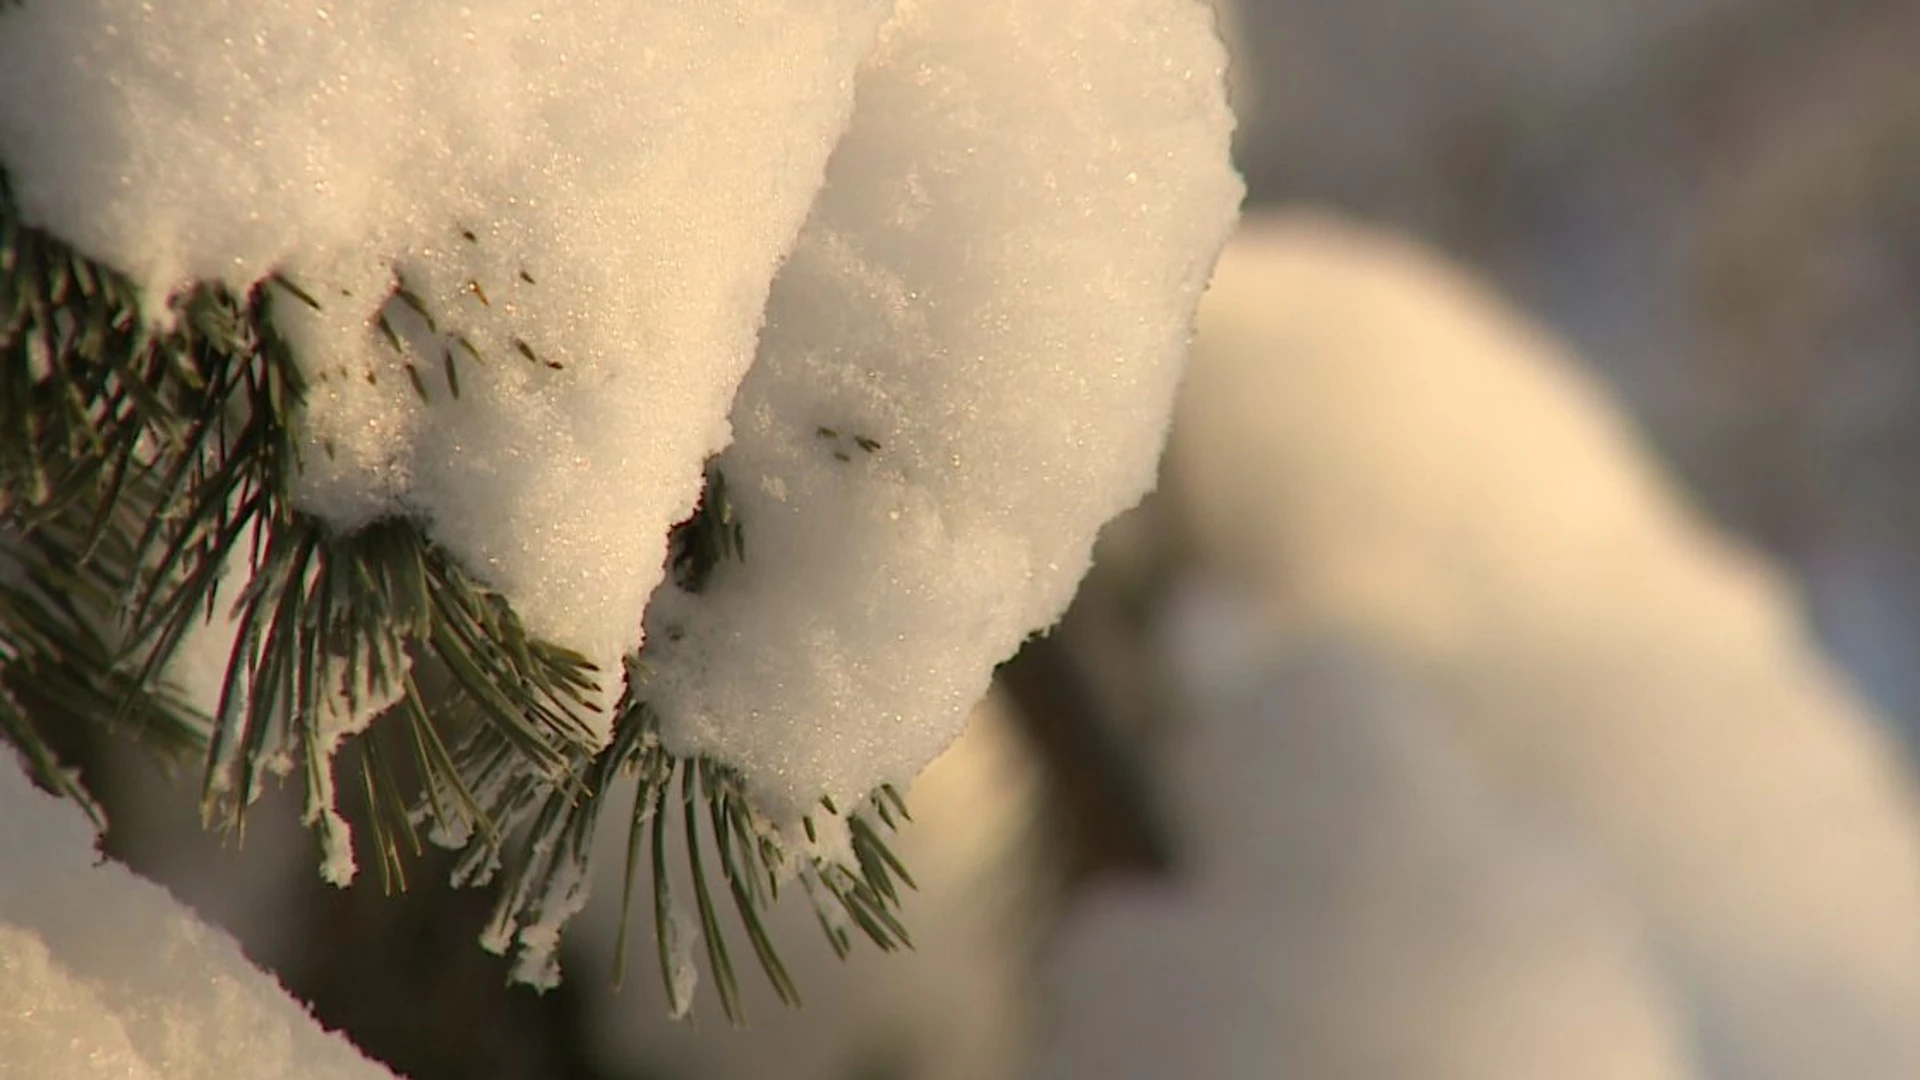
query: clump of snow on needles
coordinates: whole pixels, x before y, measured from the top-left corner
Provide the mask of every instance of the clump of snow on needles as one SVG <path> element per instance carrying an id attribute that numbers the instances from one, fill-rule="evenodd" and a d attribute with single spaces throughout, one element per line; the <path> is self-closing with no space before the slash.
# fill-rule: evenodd
<path id="1" fill-rule="evenodd" d="M 200 278 L 245 288 L 278 271 L 322 305 L 277 296 L 274 312 L 311 382 L 299 503 L 342 528 L 405 513 L 512 602 L 534 632 L 582 651 L 609 673 L 642 644 L 669 748 L 738 765 L 775 815 L 907 780 L 956 736 L 995 664 L 1058 616 L 1087 564 L 1094 532 L 1150 486 L 1196 302 L 1239 199 L 1212 15 L 1197 1 L 726 0 L 695 5 L 599 0 L 534 9 L 504 0 L 394 4 L 61 0 L 0 13 L 0 151 L 23 215 L 134 275 L 158 318 L 168 295 Z M 668 528 L 694 508 L 708 459 L 733 441 L 720 465 L 734 493 L 748 553 L 696 598 L 661 585 Z"/>
<path id="2" fill-rule="evenodd" d="M 327 1033 L 268 976 L 250 966 L 231 937 L 204 925 L 158 887 L 97 856 L 92 828 L 76 806 L 34 789 L 11 754 L 0 750 L 0 941 L 0 1076 L 60 1080 L 370 1080 L 392 1076 L 360 1055 L 345 1039 Z"/>
<path id="3" fill-rule="evenodd" d="M 645 600 L 662 575 L 666 530 L 696 503 L 703 461 L 727 442 L 726 408 L 751 356 L 767 286 L 818 187 L 825 159 L 850 110 L 850 76 L 887 9 L 882 0 L 723 0 L 692 5 L 599 0 L 536 7 L 507 0 L 299 3 L 223 0 L 157 5 L 127 0 L 33 2 L 0 16 L 0 150 L 23 215 L 134 277 L 154 315 L 179 288 L 213 278 L 243 291 L 273 271 L 287 275 L 322 307 L 279 296 L 275 311 L 310 382 L 300 503 L 343 528 L 399 511 L 423 516 L 434 538 L 511 600 L 533 631 L 576 647 L 611 671 L 638 643 Z"/>
<path id="4" fill-rule="evenodd" d="M 836 799 L 858 798 L 880 780 L 904 784 L 957 736 L 969 708 L 984 695 L 992 667 L 1060 615 L 1088 565 L 1095 531 L 1151 486 L 1197 300 L 1236 208 L 1241 186 L 1225 160 L 1231 121 L 1222 96 L 1223 55 L 1206 8 L 1183 0 L 929 0 L 903 5 L 859 76 L 853 124 L 831 159 L 825 189 L 772 291 L 758 357 L 734 406 L 735 441 L 720 460 L 747 538 L 747 559 L 723 567 L 698 597 L 664 587 L 649 613 L 649 688 L 669 749 L 709 751 L 741 766 L 769 808 L 803 809 L 823 788 Z"/>

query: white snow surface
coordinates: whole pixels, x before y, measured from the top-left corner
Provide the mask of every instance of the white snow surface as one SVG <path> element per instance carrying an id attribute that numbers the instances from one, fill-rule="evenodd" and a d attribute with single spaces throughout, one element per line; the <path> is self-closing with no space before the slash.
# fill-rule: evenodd
<path id="1" fill-rule="evenodd" d="M 955 737 L 996 663 L 1057 618 L 1086 567 L 1094 532 L 1151 485 L 1198 295 L 1238 205 L 1219 41 L 1199 0 L 729 0 L 697 4 L 604 0 L 534 8 L 505 0 L 351 2 L 60 0 L 0 13 L 0 151 L 24 215 L 134 275 L 155 314 L 187 282 L 217 278 L 240 290 L 279 271 L 320 302 L 318 313 L 280 289 L 273 308 L 310 381 L 300 504 L 342 528 L 404 512 L 512 602 L 534 632 L 578 649 L 600 665 L 611 702 L 623 658 L 649 639 L 650 689 L 671 748 L 736 764 L 776 817 L 909 779 Z M 667 529 L 694 508 L 705 462 L 722 449 L 748 552 L 695 601 L 662 584 Z"/>
<path id="2" fill-rule="evenodd" d="M 1112 1075 L 1519 1076 L 1695 1077 L 1701 1080 L 1902 1080 L 1920 1072 L 1920 805 L 1881 719 L 1845 686 L 1802 629 L 1790 589 L 1765 565 L 1705 527 L 1676 496 L 1600 389 L 1562 348 L 1468 278 L 1401 240 L 1309 215 L 1250 221 L 1223 258 L 1206 303 L 1169 463 L 1194 551 L 1223 589 L 1261 612 L 1253 660 L 1200 700 L 1183 790 L 1198 854 L 1185 892 L 1106 899 L 1062 954 L 1068 1015 L 1056 1075 Z"/>
<path id="3" fill-rule="evenodd" d="M 76 805 L 34 789 L 10 753 L 0 752 L 0 936 L 0 1080 L 372 1080 L 394 1075 L 361 1056 L 345 1039 L 326 1032 L 269 977 L 248 963 L 231 937 L 205 925 L 161 889 L 97 855 L 92 827 Z"/>
<path id="4" fill-rule="evenodd" d="M 954 738 L 997 664 L 1062 613 L 1088 564 L 1096 530 L 1151 487 L 1198 297 L 1236 210 L 1241 188 L 1225 157 L 1231 126 L 1222 91 L 1223 54 L 1206 7 L 1184 0 L 921 0 L 903 5 L 859 75 L 853 124 L 830 161 L 825 190 L 774 286 L 758 356 L 734 406 L 735 441 L 721 458 L 745 532 L 747 553 L 696 598 L 664 589 L 649 614 L 649 687 L 669 749 L 709 751 L 741 767 L 770 811 L 802 811 L 822 790 L 846 805 L 883 780 L 903 785 Z"/>

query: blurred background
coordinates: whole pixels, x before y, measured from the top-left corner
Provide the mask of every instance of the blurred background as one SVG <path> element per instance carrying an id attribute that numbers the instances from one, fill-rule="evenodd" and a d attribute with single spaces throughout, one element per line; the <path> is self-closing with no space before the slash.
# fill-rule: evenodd
<path id="1" fill-rule="evenodd" d="M 136 756 L 101 750 L 112 851 L 237 933 L 251 954 L 370 1052 L 416 1078 L 1299 1076 L 1311 1080 L 1589 1076 L 1633 1080 L 1915 1076 L 1919 922 L 1904 761 L 1920 732 L 1920 3 L 1913 0 L 1221 0 L 1252 219 L 1310 208 L 1378 228 L 1378 241 L 1297 229 L 1283 251 L 1411 246 L 1380 258 L 1452 297 L 1451 261 L 1505 299 L 1468 295 L 1472 318 L 1539 326 L 1567 347 L 1525 341 L 1516 372 L 1576 371 L 1572 418 L 1626 416 L 1615 455 L 1636 480 L 1647 453 L 1706 524 L 1653 495 L 1647 503 L 1710 577 L 1758 552 L 1781 573 L 1727 586 L 1771 642 L 1740 654 L 1748 625 L 1648 593 L 1614 633 L 1621 642 L 1677 625 L 1662 655 L 1711 657 L 1675 674 L 1634 667 L 1626 644 L 1604 671 L 1579 664 L 1613 649 L 1597 618 L 1497 679 L 1476 657 L 1504 648 L 1464 596 L 1499 552 L 1460 555 L 1459 582 L 1367 569 L 1368 600 L 1314 616 L 1312 536 L 1272 533 L 1293 577 L 1280 584 L 1220 565 L 1180 479 L 1108 535 L 1100 563 L 1063 629 L 1022 653 L 960 747 L 921 785 L 903 854 L 922 884 L 907 913 L 919 950 L 836 963 L 797 917 L 782 935 L 809 1003 L 797 1015 L 750 996 L 750 1031 L 730 1031 L 706 996 L 694 1028 L 666 1022 L 645 955 L 618 996 L 607 990 L 619 854 L 570 943 L 569 981 L 545 997 L 505 983 L 505 967 L 473 946 L 489 899 L 444 888 L 444 867 L 422 866 L 404 899 L 320 885 L 289 807 L 258 817 L 243 854 L 199 834 L 185 797 Z M 1729 772 L 1792 791 L 1794 758 L 1809 761 L 1804 800 L 1785 795 L 1736 846 L 1763 854 L 1719 864 L 1738 815 L 1688 833 L 1695 810 L 1641 790 L 1643 768 L 1724 807 L 1715 785 Z M 1346 349 L 1428 350 L 1425 329 L 1350 341 L 1327 320 L 1213 346 L 1291 372 L 1289 348 L 1336 365 Z M 1304 362 L 1272 391 L 1363 433 L 1395 383 L 1326 392 Z M 1555 440 L 1561 412 L 1464 462 L 1502 491 L 1503 461 Z M 1543 568 L 1571 592 L 1612 587 L 1598 567 L 1639 555 L 1601 546 Z M 1739 719 L 1793 696 L 1774 764 L 1753 764 Z M 1526 493 L 1575 517 L 1589 490 L 1545 458 Z M 1628 744 L 1636 720 L 1685 729 L 1695 714 L 1714 718 L 1696 738 Z M 1666 678 L 1672 695 L 1610 698 L 1594 687 Z M 1512 428 L 1485 396 L 1460 398 L 1474 428 Z M 1401 310 L 1360 290 L 1344 309 L 1352 323 Z M 1245 509 L 1321 505 L 1264 491 L 1245 481 Z M 1792 898 L 1737 911 L 1714 906 L 1741 891 Z M 1368 491 L 1366 476 L 1327 472 L 1333 494 Z M 1838 891 L 1802 897 L 1794 881 L 1818 870 Z M 1841 867 L 1792 859 L 1823 848 L 1859 855 Z M 1579 552 L 1531 542 L 1519 516 L 1514 551 Z M 1365 449 L 1340 460 L 1357 469 L 1397 459 Z M 1618 770 L 1568 766 L 1620 752 Z"/>
<path id="2" fill-rule="evenodd" d="M 1871 694 L 1912 732 L 1920 711 L 1920 439 L 1920 9 L 1909 0 L 1438 0 L 1224 0 L 1224 21 L 1235 44 L 1239 158 L 1253 207 L 1310 204 L 1336 208 L 1420 238 L 1491 278 L 1512 300 L 1562 333 L 1616 391 L 1685 489 L 1723 526 L 1783 560 L 1805 585 L 1808 608 L 1829 646 Z"/>

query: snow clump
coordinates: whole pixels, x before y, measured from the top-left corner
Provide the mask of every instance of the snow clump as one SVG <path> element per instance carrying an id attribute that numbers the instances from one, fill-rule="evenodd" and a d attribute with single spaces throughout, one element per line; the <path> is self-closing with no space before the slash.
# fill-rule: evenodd
<path id="1" fill-rule="evenodd" d="M 747 536 L 748 558 L 725 566 L 696 598 L 665 586 L 649 614 L 649 687 L 670 750 L 708 752 L 741 766 L 769 811 L 800 810 L 821 792 L 851 802 L 882 780 L 904 786 L 954 738 L 999 664 L 1034 630 L 1055 623 L 1087 569 L 1096 530 L 1151 487 L 1198 300 L 1241 192 L 1224 156 L 1231 123 L 1221 92 L 1223 55 L 1204 7 L 1161 0 L 927 0 L 903 6 L 859 76 L 852 126 L 835 151 L 822 195 L 773 287 L 759 353 L 734 405 L 735 440 L 719 461 Z"/>

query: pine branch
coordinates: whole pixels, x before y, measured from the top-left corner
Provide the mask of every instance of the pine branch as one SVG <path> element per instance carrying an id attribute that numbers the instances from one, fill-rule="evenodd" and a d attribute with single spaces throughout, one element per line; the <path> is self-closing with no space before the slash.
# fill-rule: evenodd
<path id="1" fill-rule="evenodd" d="M 538 800 L 535 824 L 525 840 L 528 855 L 510 870 L 486 941 L 497 950 L 532 946 L 537 967 L 520 974 L 536 984 L 550 981 L 545 933 L 578 904 L 597 825 L 610 809 L 603 804 L 621 776 L 635 777 L 615 962 L 616 980 L 625 978 L 633 903 L 646 852 L 661 977 L 676 1013 L 687 1008 L 676 973 L 690 958 L 682 954 L 671 918 L 676 906 L 669 860 L 684 857 L 689 868 L 700 935 L 721 1007 L 730 1021 L 744 1020 L 738 980 L 712 885 L 715 870 L 756 961 L 782 1003 L 799 1005 L 799 989 L 779 956 L 764 917 L 795 878 L 813 900 L 839 908 L 839 915 L 824 911 L 820 921 L 836 951 L 844 956 L 850 944 L 836 927 L 851 922 L 883 951 L 911 945 L 899 915 L 902 884 L 913 887 L 909 876 L 865 811 L 846 816 L 857 861 L 852 869 L 818 855 L 792 860 L 780 835 L 751 804 L 738 773 L 711 761 L 676 759 L 658 743 L 657 720 L 645 704 L 629 698 L 618 718 L 615 743 L 582 768 L 586 780 L 578 796 L 554 789 Z M 484 876 L 488 851 L 470 847 L 468 874 Z M 874 813 L 890 820 L 894 811 L 876 801 Z M 667 824 L 677 804 L 680 828 Z M 524 812 L 525 803 L 502 813 Z M 890 788 L 884 798 L 899 801 Z"/>
<path id="2" fill-rule="evenodd" d="M 635 777 L 615 960 L 616 980 L 625 978 L 634 896 L 645 849 L 660 975 L 675 1014 L 689 1007 L 677 972 L 690 961 L 677 938 L 669 861 L 678 842 L 688 866 L 701 939 L 723 1012 L 734 1023 L 745 1020 L 738 982 L 703 851 L 712 850 L 736 918 L 758 965 L 783 1004 L 799 1005 L 799 988 L 781 960 L 764 920 L 786 882 L 796 880 L 814 903 L 829 941 L 843 958 L 851 946 L 841 926 L 857 925 L 876 946 L 888 951 L 911 944 L 899 917 L 900 884 L 914 885 L 864 810 L 845 815 L 857 864 L 852 869 L 817 855 L 793 859 L 778 832 L 754 807 L 737 772 L 707 759 L 675 759 L 659 742 L 657 717 L 645 702 L 644 652 L 630 667 L 612 744 L 576 771 L 584 780 L 578 792 L 498 785 L 504 793 L 494 813 L 503 817 L 535 817 L 526 842 L 529 855 L 511 870 L 486 941 L 497 950 L 530 946 L 536 968 L 521 972 L 529 981 L 546 982 L 553 976 L 544 948 L 546 930 L 579 904 L 596 825 L 611 810 L 603 804 L 621 776 Z M 745 558 L 745 531 L 726 495 L 725 475 L 711 469 L 701 504 L 672 534 L 669 559 L 679 587 L 698 594 L 728 562 Z M 906 812 L 902 797 L 889 786 L 877 793 L 871 809 L 889 832 Z M 463 873 L 474 878 L 487 876 L 494 853 L 470 846 Z M 681 829 L 667 827 L 677 797 Z M 809 840 L 816 839 L 816 821 L 803 820 Z M 823 800 L 819 812 L 839 817 L 838 809 Z"/>
<path id="3" fill-rule="evenodd" d="M 741 1018 L 739 987 L 715 895 L 722 884 L 755 959 L 783 1002 L 799 998 L 761 917 L 796 875 L 837 952 L 846 953 L 850 923 L 886 950 L 907 944 L 897 883 L 912 884 L 868 815 L 890 828 L 903 807 L 890 789 L 870 809 L 847 814 L 855 865 L 791 854 L 727 767 L 667 754 L 644 698 L 643 657 L 631 660 L 611 745 L 596 753 L 586 717 L 602 676 L 580 655 L 528 633 L 510 606 L 404 516 L 342 534 L 293 504 L 304 379 L 271 314 L 283 302 L 319 306 L 299 283 L 274 275 L 242 295 L 205 283 L 172 300 L 164 327 L 148 322 L 127 279 L 21 221 L 0 170 L 0 719 L 0 735 L 21 748 L 42 782 L 85 800 L 48 735 L 62 725 L 111 726 L 169 753 L 199 753 L 208 820 L 239 829 L 267 773 L 296 763 L 304 769 L 311 819 L 324 837 L 333 826 L 333 750 L 364 712 L 382 712 L 357 754 L 374 849 L 387 887 L 404 887 L 406 858 L 427 836 L 465 851 L 458 876 L 473 883 L 505 871 L 490 946 L 522 948 L 527 978 L 545 978 L 553 932 L 582 901 L 594 826 L 617 776 L 638 775 L 625 888 L 632 893 L 641 847 L 650 845 L 656 936 L 671 998 L 680 982 L 668 858 L 687 860 L 708 965 L 728 1017 Z M 673 532 L 670 565 L 681 588 L 699 593 L 725 562 L 745 558 L 745 531 L 715 470 L 698 513 Z M 166 677 L 185 640 L 216 620 L 231 620 L 233 641 L 215 714 L 204 718 L 175 697 Z M 681 830 L 664 827 L 677 805 Z"/>
<path id="4" fill-rule="evenodd" d="M 555 775 L 591 736 L 579 713 L 593 683 L 587 662 L 569 650 L 530 638 L 502 598 L 479 585 L 407 519 L 391 519 L 343 537 L 293 506 L 288 495 L 299 468 L 296 433 L 303 388 L 300 372 L 270 318 L 275 302 L 312 300 L 285 278 L 269 278 L 243 299 L 204 285 L 177 302 L 178 327 L 160 336 L 148 333 L 125 281 L 21 222 L 7 197 L 0 234 L 0 310 L 8 311 L 0 389 L 0 481 L 10 528 L 40 548 L 76 554 L 71 566 L 47 559 L 27 568 L 29 579 L 47 595 L 71 595 L 79 609 L 69 622 L 113 638 L 111 673 L 144 692 L 158 685 L 184 638 L 213 614 L 223 578 L 246 583 L 235 604 L 235 648 L 207 744 L 207 802 L 230 795 L 225 817 L 238 824 L 267 762 L 294 745 L 316 760 L 323 698 L 336 683 L 348 697 L 403 693 L 410 649 L 430 654 L 454 674 L 454 688 L 539 771 Z M 145 728 L 154 719 L 129 696 L 110 714 Z M 77 579 L 114 583 L 114 588 L 73 591 Z"/>

